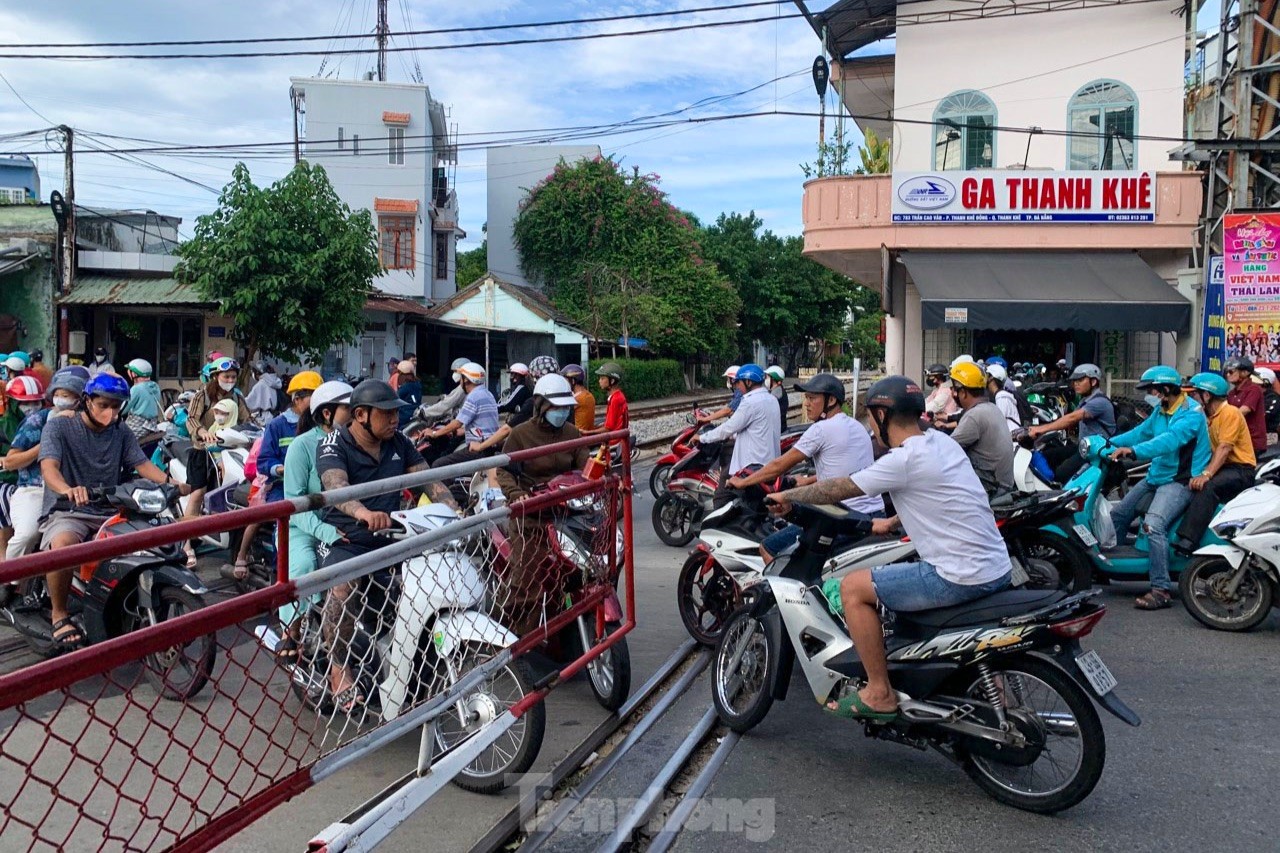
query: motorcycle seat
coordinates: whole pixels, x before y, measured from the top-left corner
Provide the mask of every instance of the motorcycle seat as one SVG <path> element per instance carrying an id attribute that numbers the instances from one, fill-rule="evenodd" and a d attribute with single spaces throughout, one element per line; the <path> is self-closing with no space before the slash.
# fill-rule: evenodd
<path id="1" fill-rule="evenodd" d="M 182 439 L 178 438 L 171 441 L 165 441 L 164 443 L 173 458 L 185 459 L 192 446 L 192 442 L 188 439 Z"/>
<path id="2" fill-rule="evenodd" d="M 895 612 L 897 624 L 929 629 L 939 629 L 993 622 L 1006 617 L 1019 615 L 1051 605 L 1067 597 L 1070 593 L 1059 590 L 1033 590 L 1015 589 L 1002 591 L 957 606 L 910 612 Z"/>

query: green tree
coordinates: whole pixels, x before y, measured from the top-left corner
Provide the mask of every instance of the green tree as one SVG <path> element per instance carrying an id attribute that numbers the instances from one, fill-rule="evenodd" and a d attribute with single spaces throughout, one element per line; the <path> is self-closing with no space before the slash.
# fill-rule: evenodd
<path id="1" fill-rule="evenodd" d="M 739 339 L 740 355 L 748 353 L 751 341 L 759 341 L 776 353 L 781 353 L 784 366 L 794 369 L 810 342 L 839 339 L 851 309 L 864 289 L 851 280 L 804 257 L 802 237 L 780 237 L 763 228 L 763 221 L 753 212 L 742 214 L 722 214 L 704 233 L 703 241 L 708 258 L 732 280 L 743 302 Z"/>
<path id="2" fill-rule="evenodd" d="M 867 128 L 864 134 L 865 144 L 858 149 L 861 163 L 860 167 L 856 170 L 858 174 L 887 174 L 891 172 L 891 139 L 880 139 L 873 129 Z"/>
<path id="3" fill-rule="evenodd" d="M 732 348 L 736 315 L 740 304 L 732 286 L 714 265 L 704 261 L 698 230 L 686 215 L 671 205 L 659 187 L 658 176 L 622 170 L 614 160 L 604 157 L 567 164 L 562 161 L 548 177 L 533 188 L 522 205 L 513 231 L 525 274 L 542 282 L 557 306 L 599 339 L 622 337 L 624 317 L 629 336 L 646 339 L 658 353 L 688 359 L 708 353 L 724 354 Z"/>
<path id="4" fill-rule="evenodd" d="M 479 247 L 457 254 L 456 274 L 455 279 L 459 288 L 465 287 L 485 275 L 488 271 L 487 248 L 487 239 L 485 239 Z"/>
<path id="5" fill-rule="evenodd" d="M 180 260 L 174 274 L 181 282 L 193 284 L 199 294 L 235 320 L 235 337 L 246 347 L 250 360 L 260 353 L 291 361 L 318 361 L 335 342 L 355 342 L 365 325 L 363 308 L 373 279 L 381 271 L 376 233 L 368 210 L 353 212 L 336 195 L 323 169 L 303 161 L 281 180 L 267 188 L 255 186 L 244 163 L 235 165 L 231 182 L 223 189 L 216 212 L 197 218 L 194 238 L 176 249 Z"/>

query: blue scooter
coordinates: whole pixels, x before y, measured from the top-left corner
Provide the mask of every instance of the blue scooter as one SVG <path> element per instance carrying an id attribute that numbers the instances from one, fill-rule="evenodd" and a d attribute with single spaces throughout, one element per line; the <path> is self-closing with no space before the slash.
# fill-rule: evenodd
<path id="1" fill-rule="evenodd" d="M 1135 543 L 1101 551 L 1095 524 L 1096 513 L 1107 511 L 1098 504 L 1124 475 L 1124 466 L 1107 458 L 1114 448 L 1103 436 L 1090 436 L 1079 441 L 1079 452 L 1088 463 L 1063 488 L 1080 494 L 1071 530 L 1063 530 L 1060 525 L 1047 525 L 1042 529 L 1052 531 L 1082 547 L 1092 563 L 1095 581 L 1105 584 L 1114 581 L 1142 581 L 1148 579 L 1149 544 L 1147 534 L 1140 524 Z M 1176 535 L 1176 524 L 1171 524 L 1168 533 L 1170 575 L 1176 578 L 1192 557 L 1180 555 L 1171 545 Z M 1199 547 L 1225 544 L 1210 528 L 1201 539 Z M 1116 536 L 1122 540 L 1126 531 L 1116 531 Z"/>

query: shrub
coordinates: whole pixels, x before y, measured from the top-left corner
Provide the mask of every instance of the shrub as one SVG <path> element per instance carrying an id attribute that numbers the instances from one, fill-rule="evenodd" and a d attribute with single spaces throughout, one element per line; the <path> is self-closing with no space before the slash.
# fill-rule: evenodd
<path id="1" fill-rule="evenodd" d="M 682 394 L 686 391 L 684 377 L 679 362 L 670 359 L 645 360 L 620 358 L 616 359 L 599 358 L 591 364 L 591 371 L 594 378 L 594 368 L 606 361 L 615 361 L 623 368 L 623 388 L 628 401 L 646 400 Z M 606 402 L 606 396 L 593 381 L 590 386 L 599 403 Z"/>

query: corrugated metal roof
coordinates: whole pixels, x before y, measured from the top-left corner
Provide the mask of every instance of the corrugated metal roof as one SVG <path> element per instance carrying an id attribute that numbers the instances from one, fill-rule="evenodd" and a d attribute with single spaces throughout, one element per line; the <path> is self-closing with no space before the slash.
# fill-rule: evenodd
<path id="1" fill-rule="evenodd" d="M 431 316 L 431 311 L 425 306 L 410 299 L 380 294 L 366 299 L 365 310 L 371 310 L 421 316 Z"/>
<path id="2" fill-rule="evenodd" d="M 182 284 L 172 277 L 156 278 L 123 278 L 104 276 L 82 276 L 77 278 L 72 292 L 58 301 L 64 304 L 121 304 L 130 305 L 191 304 L 209 304 L 199 296 L 192 285 Z"/>

